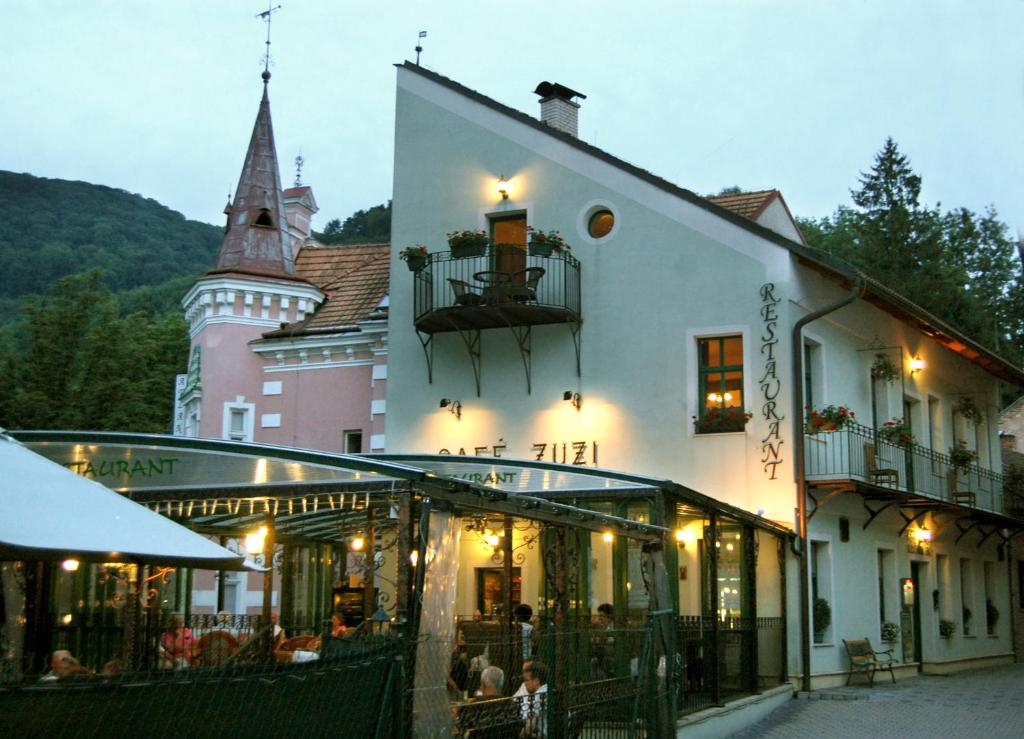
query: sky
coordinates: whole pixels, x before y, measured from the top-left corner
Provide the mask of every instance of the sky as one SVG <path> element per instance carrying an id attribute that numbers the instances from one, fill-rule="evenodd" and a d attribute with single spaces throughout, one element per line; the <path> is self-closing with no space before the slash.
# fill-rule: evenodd
<path id="1" fill-rule="evenodd" d="M 294 158 L 302 153 L 302 182 L 312 186 L 320 208 L 314 227 L 389 200 L 392 191 L 395 63 L 414 59 L 418 31 L 427 30 L 421 64 L 517 110 L 540 115 L 534 89 L 540 81 L 558 82 L 587 95 L 580 111 L 580 138 L 696 193 L 711 194 L 733 184 L 745 190 L 779 188 L 796 216 L 824 217 L 845 203 L 889 135 L 923 179 L 922 202 L 979 211 L 992 204 L 1014 233 L 1024 231 L 1024 0 L 696 0 L 612 2 L 604 0 L 522 0 L 512 3 L 455 0 L 364 2 L 345 0 L 274 0 L 270 100 L 284 185 L 295 180 Z M 262 91 L 262 63 L 266 26 L 256 15 L 268 7 L 266 0 L 4 0 L 2 11 L 0 169 L 108 185 L 150 197 L 193 219 L 220 224 L 228 193 L 234 191 Z"/>

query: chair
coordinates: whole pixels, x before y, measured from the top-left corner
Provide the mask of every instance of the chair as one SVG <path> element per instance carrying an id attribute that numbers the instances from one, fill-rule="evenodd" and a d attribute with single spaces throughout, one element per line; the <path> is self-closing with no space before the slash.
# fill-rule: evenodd
<path id="1" fill-rule="evenodd" d="M 893 668 L 896 662 L 892 649 L 881 651 L 875 651 L 872 647 L 868 638 L 856 640 L 843 640 L 850 662 L 846 685 L 850 683 L 854 672 L 864 672 L 869 680 L 869 684 L 872 688 L 876 671 L 889 671 L 892 683 L 896 683 Z"/>
<path id="2" fill-rule="evenodd" d="M 879 468 L 877 465 L 875 444 L 870 443 L 864 443 L 864 452 L 866 475 L 868 481 L 880 485 L 890 485 L 897 488 L 899 484 L 899 474 L 897 470 L 893 468 Z"/>
<path id="3" fill-rule="evenodd" d="M 192 661 L 192 666 L 207 667 L 215 667 L 224 664 L 238 649 L 238 640 L 227 631 L 213 631 L 202 636 L 196 644 L 196 655 Z"/>
<path id="4" fill-rule="evenodd" d="M 947 479 L 950 498 L 954 503 L 972 506 L 976 506 L 976 494 L 969 490 L 958 490 L 958 473 L 956 469 L 950 469 L 947 473 Z"/>
<path id="5" fill-rule="evenodd" d="M 464 306 L 475 306 L 480 305 L 483 301 L 482 296 L 474 290 L 470 284 L 462 280 L 451 278 L 447 278 L 452 287 L 455 298 L 455 305 Z"/>
<path id="6" fill-rule="evenodd" d="M 540 267 L 530 267 L 514 273 L 506 290 L 507 297 L 518 302 L 536 302 L 536 290 L 540 279 L 545 273 L 545 269 Z"/>

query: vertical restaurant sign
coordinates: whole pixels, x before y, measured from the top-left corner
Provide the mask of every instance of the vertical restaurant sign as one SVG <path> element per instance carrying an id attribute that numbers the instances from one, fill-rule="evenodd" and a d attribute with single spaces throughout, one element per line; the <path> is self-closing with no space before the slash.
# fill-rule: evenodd
<path id="1" fill-rule="evenodd" d="M 777 304 L 782 300 L 774 296 L 775 284 L 766 282 L 760 287 L 762 328 L 760 353 L 764 363 L 759 385 L 762 401 L 761 414 L 768 426 L 768 434 L 762 439 L 761 458 L 763 469 L 769 480 L 776 480 L 777 466 L 783 462 L 782 449 L 784 442 L 780 434 L 780 425 L 785 416 L 777 413 L 777 400 L 781 385 L 777 372 L 777 364 L 776 351 L 779 340 L 776 333 L 778 323 Z"/>
<path id="2" fill-rule="evenodd" d="M 186 387 L 188 375 L 185 373 L 175 375 L 174 407 L 173 418 L 172 435 L 177 436 L 185 436 L 185 409 L 181 399 Z"/>

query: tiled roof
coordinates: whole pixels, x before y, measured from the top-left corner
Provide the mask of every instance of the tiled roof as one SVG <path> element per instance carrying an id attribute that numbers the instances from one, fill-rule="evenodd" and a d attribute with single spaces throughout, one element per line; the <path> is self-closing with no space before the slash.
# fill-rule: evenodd
<path id="1" fill-rule="evenodd" d="M 284 189 L 283 194 L 284 198 L 297 198 L 311 190 L 310 186 L 298 186 Z"/>
<path id="2" fill-rule="evenodd" d="M 844 286 L 863 282 L 867 288 L 864 297 L 888 312 L 906 321 L 951 350 L 982 366 L 991 373 L 1015 385 L 1024 385 L 1024 371 L 940 320 L 886 286 L 865 276 L 858 270 L 843 260 L 788 238 L 707 198 L 703 197 L 614 156 L 596 147 L 435 72 L 407 61 L 397 67 L 420 76 L 505 115 L 642 180 L 682 200 L 709 211 L 740 227 L 789 250 L 799 261 L 828 275 Z"/>
<path id="3" fill-rule="evenodd" d="M 771 189 L 708 197 L 707 199 L 712 202 L 752 221 L 756 221 L 772 201 L 781 194 L 777 190 Z"/>
<path id="4" fill-rule="evenodd" d="M 372 318 L 386 318 L 386 309 L 377 309 L 383 298 L 388 295 L 390 260 L 390 244 L 315 245 L 302 248 L 296 259 L 296 274 L 316 285 L 326 294 L 326 298 L 312 315 L 303 320 L 264 334 L 264 338 L 283 338 L 315 333 L 326 333 L 354 330 L 359 322 Z"/>

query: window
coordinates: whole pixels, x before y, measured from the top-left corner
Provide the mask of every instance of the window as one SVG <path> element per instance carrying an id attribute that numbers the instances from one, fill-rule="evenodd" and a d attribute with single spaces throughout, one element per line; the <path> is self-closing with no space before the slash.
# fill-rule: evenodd
<path id="1" fill-rule="evenodd" d="M 822 398 L 821 383 L 821 378 L 824 374 L 821 364 L 822 360 L 821 344 L 814 341 L 805 341 L 803 369 L 804 375 L 804 404 L 813 408 L 815 404 L 815 398 Z"/>
<path id="2" fill-rule="evenodd" d="M 962 610 L 962 627 L 964 636 L 969 636 L 971 632 L 973 617 L 973 584 L 971 574 L 971 561 L 968 559 L 960 559 L 960 578 Z"/>
<path id="3" fill-rule="evenodd" d="M 255 408 L 254 404 L 244 402 L 244 397 L 239 396 L 235 403 L 224 403 L 222 439 L 249 442 L 253 441 L 254 414 Z"/>
<path id="4" fill-rule="evenodd" d="M 939 400 L 933 397 L 929 397 L 928 402 L 928 429 L 929 439 L 928 443 L 929 447 L 932 451 L 942 451 L 942 424 L 941 405 Z M 932 458 L 932 473 L 937 475 L 942 473 L 942 465 L 936 458 Z"/>
<path id="5" fill-rule="evenodd" d="M 743 393 L 743 349 L 741 336 L 698 339 L 700 412 L 696 427 L 697 433 L 714 433 L 744 431 L 746 420 Z"/>
<path id="6" fill-rule="evenodd" d="M 362 430 L 345 430 L 343 433 L 344 453 L 349 454 L 360 454 L 362 451 Z"/>
<path id="7" fill-rule="evenodd" d="M 999 616 L 999 612 L 997 607 L 994 602 L 996 598 L 995 583 L 996 576 L 995 571 L 995 564 L 991 562 L 985 562 L 983 566 L 983 581 L 985 593 L 985 601 L 986 633 L 991 636 L 996 635 L 996 628 Z"/>
<path id="8" fill-rule="evenodd" d="M 495 217 L 490 220 L 491 237 L 495 245 L 493 269 L 497 271 L 513 274 L 524 269 L 526 265 L 527 221 L 525 214 L 504 217 Z"/>
<path id="9" fill-rule="evenodd" d="M 590 236 L 596 239 L 604 238 L 611 232 L 614 226 L 615 220 L 613 213 L 607 209 L 599 209 L 590 216 L 588 223 L 587 230 Z"/>

